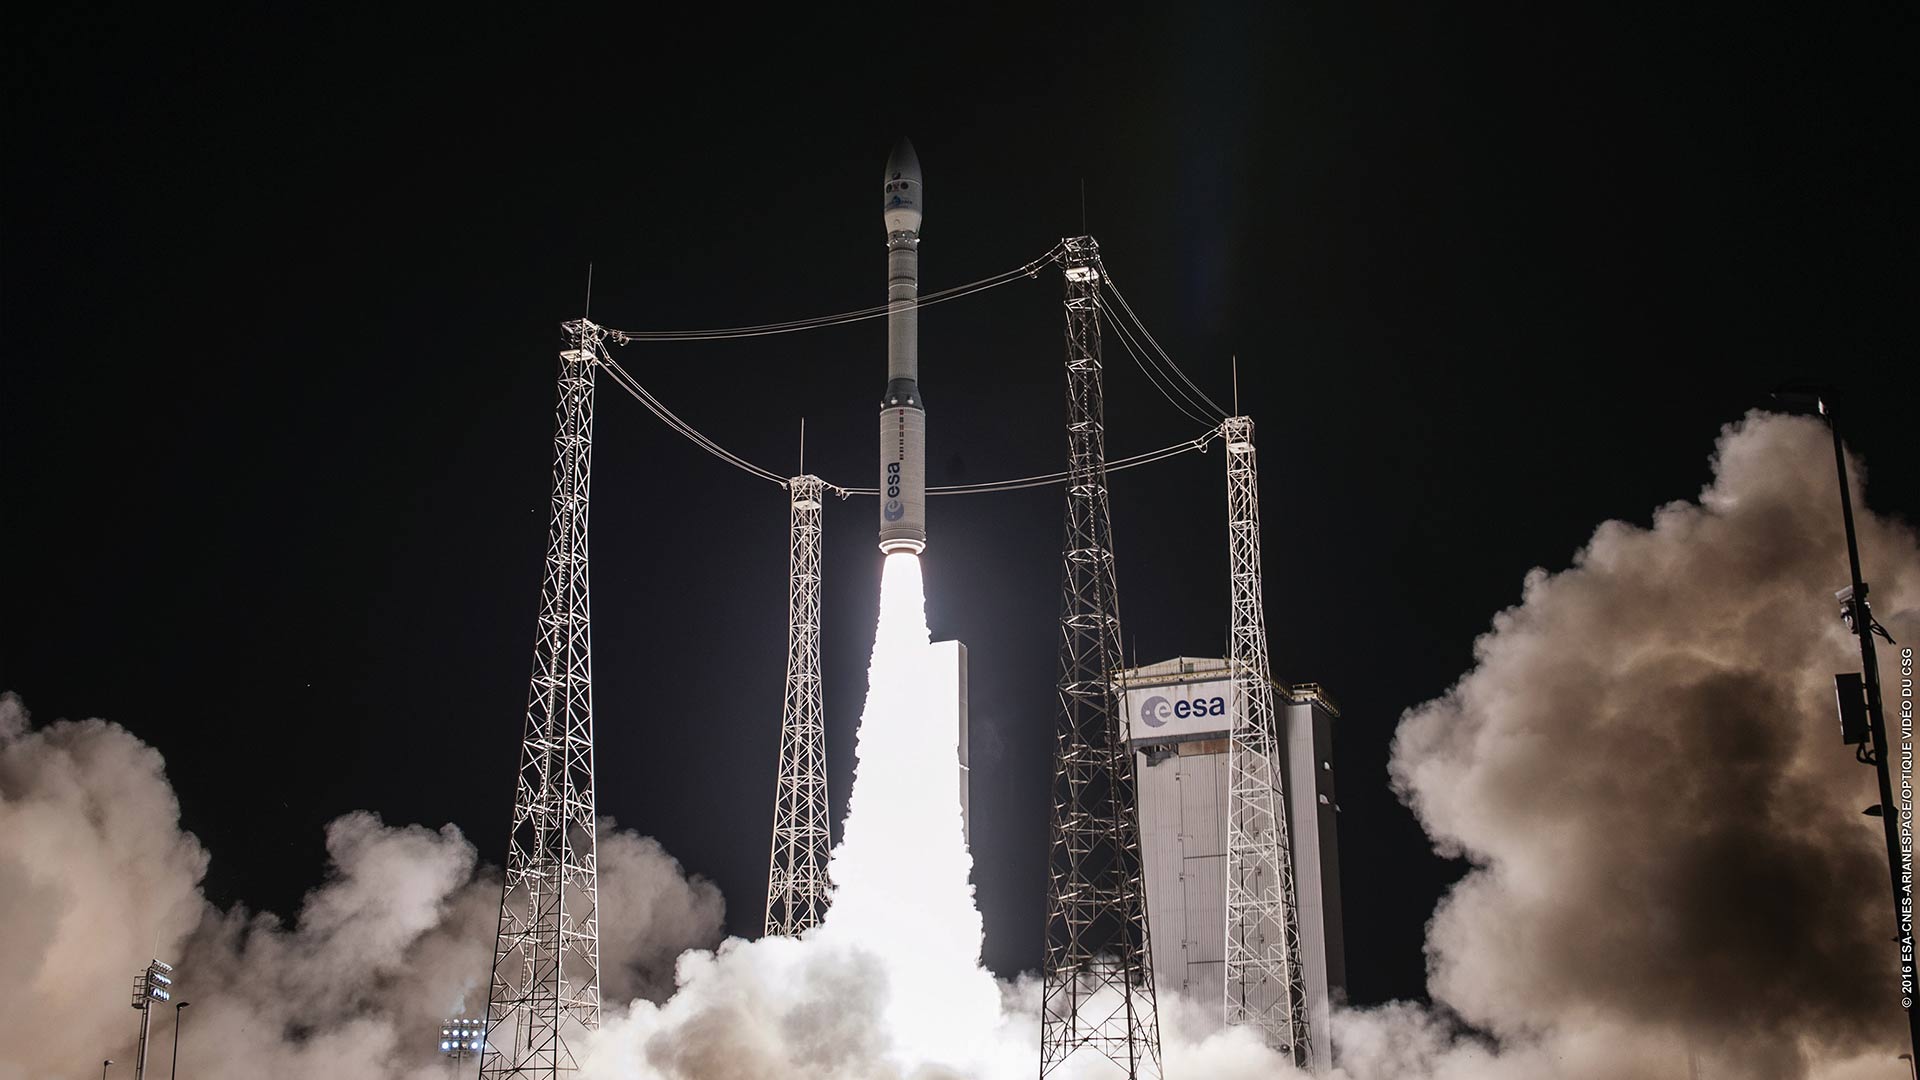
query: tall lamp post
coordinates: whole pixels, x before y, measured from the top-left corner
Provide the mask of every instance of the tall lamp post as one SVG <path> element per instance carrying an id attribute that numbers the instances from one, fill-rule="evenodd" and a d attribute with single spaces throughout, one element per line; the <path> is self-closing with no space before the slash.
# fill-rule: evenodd
<path id="1" fill-rule="evenodd" d="M 103 1059 L 102 1080 L 106 1080 L 108 1070 L 113 1063 L 111 1059 Z"/>
<path id="2" fill-rule="evenodd" d="M 181 1026 L 183 1014 L 183 1010 L 192 1004 L 188 1001 L 181 1001 L 175 1004 L 176 1015 L 169 1080 L 173 1080 L 176 1076 L 181 1035 Z"/>
<path id="3" fill-rule="evenodd" d="M 461 1063 L 470 1057 L 478 1056 L 485 1044 L 485 1020 L 466 1018 L 454 1018 L 444 1021 L 441 1036 L 437 1039 L 440 1052 L 450 1060 L 452 1073 L 457 1076 L 461 1070 Z"/>
<path id="4" fill-rule="evenodd" d="M 1872 617 L 1859 555 L 1842 438 L 1831 407 L 1830 392 L 1789 390 L 1773 394 L 1780 400 L 1813 404 L 1827 423 L 1832 437 L 1851 577 L 1849 586 L 1835 594 L 1844 621 L 1859 640 L 1861 671 L 1834 676 L 1843 739 L 1856 747 L 1856 759 L 1876 767 L 1881 802 L 1866 812 L 1882 819 L 1895 907 L 1902 1005 L 1908 1018 L 1910 1049 L 1920 1053 L 1920 1009 L 1916 1009 L 1916 959 L 1913 944 L 1914 901 L 1909 884 L 1913 870 L 1912 730 L 1902 730 L 1902 801 L 1895 803 L 1890 761 L 1890 747 L 1882 700 L 1874 634 L 1892 643 L 1893 639 Z"/>
<path id="5" fill-rule="evenodd" d="M 136 1062 L 135 1080 L 143 1080 L 149 1041 L 151 1010 L 154 1002 L 169 1002 L 173 996 L 174 968 L 170 964 L 155 959 L 135 978 L 130 1005 L 141 1014 Z"/>

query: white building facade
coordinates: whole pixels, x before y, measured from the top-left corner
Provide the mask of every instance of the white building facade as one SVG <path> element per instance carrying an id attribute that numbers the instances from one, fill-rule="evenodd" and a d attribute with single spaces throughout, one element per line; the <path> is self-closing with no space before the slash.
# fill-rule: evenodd
<path id="1" fill-rule="evenodd" d="M 1224 1010 L 1225 992 L 1228 735 L 1240 718 L 1234 714 L 1229 665 L 1225 659 L 1180 657 L 1121 672 L 1121 691 L 1138 777 L 1137 796 L 1155 986 Z M 1301 936 L 1301 956 L 1316 1072 L 1331 1070 L 1330 1007 L 1344 996 L 1345 973 L 1340 898 L 1332 742 L 1337 711 L 1315 685 L 1277 688 L 1278 741 Z"/>

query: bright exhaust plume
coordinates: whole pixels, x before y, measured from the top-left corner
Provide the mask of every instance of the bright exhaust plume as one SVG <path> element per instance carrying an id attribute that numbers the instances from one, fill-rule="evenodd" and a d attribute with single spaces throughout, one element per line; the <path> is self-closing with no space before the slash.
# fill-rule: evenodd
<path id="1" fill-rule="evenodd" d="M 886 1021 L 905 1060 L 958 1064 L 997 1022 L 1000 997 L 991 977 L 980 967 L 982 924 L 969 878 L 973 864 L 965 842 L 957 770 L 958 702 L 938 691 L 925 615 L 924 587 L 919 557 L 895 552 L 885 558 L 878 621 L 869 672 L 869 688 L 858 736 L 856 772 L 843 839 L 832 855 L 829 870 L 835 891 L 831 908 L 816 935 L 823 943 L 848 945 L 874 954 L 886 971 L 889 989 Z"/>

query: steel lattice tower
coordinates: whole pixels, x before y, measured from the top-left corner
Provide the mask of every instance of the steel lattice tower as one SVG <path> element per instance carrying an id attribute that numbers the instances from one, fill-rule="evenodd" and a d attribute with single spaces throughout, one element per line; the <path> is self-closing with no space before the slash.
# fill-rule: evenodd
<path id="1" fill-rule="evenodd" d="M 820 654 L 822 479 L 804 474 L 788 481 L 791 509 L 790 534 L 789 644 L 776 803 L 770 855 L 765 934 L 795 936 L 821 922 L 829 900 L 828 864 L 830 845 Z"/>
<path id="2" fill-rule="evenodd" d="M 578 1067 L 568 1041 L 599 1025 L 600 1011 L 588 553 L 588 522 L 594 367 L 601 350 L 602 328 L 583 318 L 564 325 L 571 341 L 560 357 L 550 534 L 536 644 L 489 995 L 480 1077 L 553 1079 Z"/>
<path id="3" fill-rule="evenodd" d="M 1264 623 L 1256 459 L 1251 419 L 1238 415 L 1225 420 L 1221 428 L 1226 447 L 1231 616 L 1230 649 L 1234 704 L 1231 714 L 1241 719 L 1232 732 L 1228 751 L 1227 892 L 1225 970 L 1227 1023 L 1257 1025 L 1270 1045 L 1292 1056 L 1296 1066 L 1311 1068 L 1310 1038 L 1300 951 L 1297 905 L 1279 759 L 1277 718 Z"/>
<path id="4" fill-rule="evenodd" d="M 1064 241 L 1069 475 L 1067 489 L 1059 695 L 1061 712 L 1056 739 L 1040 1065 L 1042 1079 L 1083 1047 L 1105 1056 L 1133 1080 L 1161 1075 L 1160 1047 L 1141 869 L 1133 755 L 1125 745 L 1113 679 L 1122 659 L 1107 487 L 1098 294 L 1103 273 L 1096 242 L 1089 236 Z"/>

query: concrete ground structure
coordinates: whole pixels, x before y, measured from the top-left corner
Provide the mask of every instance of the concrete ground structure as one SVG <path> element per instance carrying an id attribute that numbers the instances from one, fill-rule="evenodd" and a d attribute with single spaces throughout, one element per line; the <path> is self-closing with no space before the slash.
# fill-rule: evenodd
<path id="1" fill-rule="evenodd" d="M 1228 734 L 1236 723 L 1229 665 L 1225 659 L 1179 657 L 1121 672 L 1121 689 L 1139 776 L 1137 792 L 1155 984 L 1211 1005 L 1224 1006 L 1225 991 Z M 1282 730 L 1277 733 L 1295 880 L 1303 966 L 1315 1069 L 1323 1074 L 1331 1069 L 1330 1006 L 1344 994 L 1344 946 L 1341 914 L 1332 741 L 1338 711 L 1315 684 L 1276 688 Z"/>

